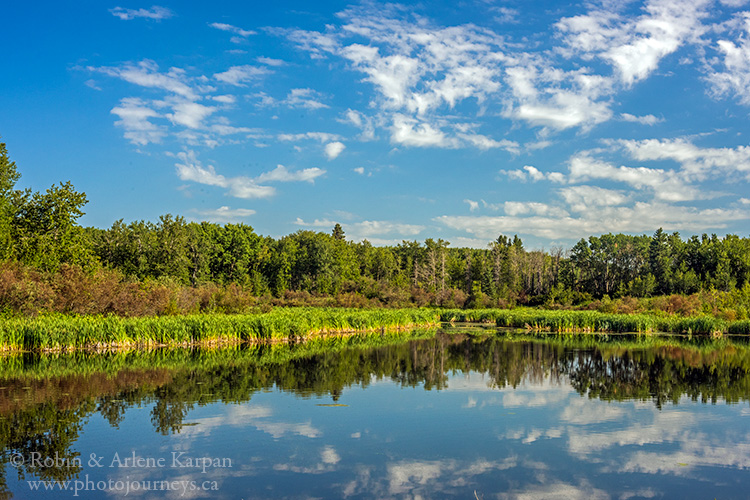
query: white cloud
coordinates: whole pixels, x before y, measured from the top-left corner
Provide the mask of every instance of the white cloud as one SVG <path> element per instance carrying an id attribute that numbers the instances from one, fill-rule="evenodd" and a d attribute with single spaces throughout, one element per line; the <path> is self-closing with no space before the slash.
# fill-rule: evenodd
<path id="1" fill-rule="evenodd" d="M 278 67 L 283 66 L 286 64 L 283 60 L 266 57 L 261 56 L 256 58 L 256 59 L 259 63 L 264 64 L 270 66 Z"/>
<path id="2" fill-rule="evenodd" d="M 596 159 L 584 152 L 571 158 L 569 164 L 569 182 L 574 183 L 583 182 L 594 179 L 609 180 L 623 182 L 632 186 L 637 189 L 649 188 L 653 192 L 656 199 L 673 202 L 699 199 L 707 195 L 686 184 L 683 179 L 683 175 L 676 171 L 641 167 L 630 167 L 624 166 L 616 167 L 609 163 Z"/>
<path id="3" fill-rule="evenodd" d="M 473 212 L 479 209 L 479 202 L 467 199 L 463 199 L 464 203 L 468 203 L 470 211 Z"/>
<path id="4" fill-rule="evenodd" d="M 365 237 L 373 235 L 378 235 L 394 233 L 407 236 L 415 236 L 425 230 L 425 226 L 419 225 L 396 223 L 385 221 L 366 221 L 368 220 L 353 224 L 353 227 L 358 235 Z"/>
<path id="5" fill-rule="evenodd" d="M 711 84 L 713 94 L 718 97 L 732 93 L 743 105 L 750 105 L 750 12 L 744 12 L 740 14 L 745 34 L 739 36 L 736 41 L 722 39 L 717 42 L 717 48 L 722 57 L 723 71 L 711 71 L 707 76 L 707 80 Z"/>
<path id="6" fill-rule="evenodd" d="M 426 229 L 424 226 L 389 221 L 375 220 L 366 220 L 358 222 L 352 222 L 340 223 L 346 232 L 349 239 L 355 241 L 363 239 L 369 239 L 374 236 L 394 234 L 405 236 L 416 236 Z M 301 218 L 297 218 L 294 224 L 304 227 L 317 228 L 332 228 L 336 223 L 336 221 L 325 219 L 316 219 L 310 223 Z"/>
<path id="7" fill-rule="evenodd" d="M 566 216 L 567 214 L 558 208 L 544 203 L 536 202 L 518 202 L 508 201 L 503 204 L 504 212 L 509 216 L 525 215 L 529 214 L 538 215 L 547 215 L 554 214 L 560 216 Z"/>
<path id="8" fill-rule="evenodd" d="M 223 206 L 213 210 L 196 210 L 193 212 L 201 217 L 201 220 L 205 220 L 216 223 L 227 223 L 240 222 L 257 213 L 256 211 L 251 209 L 233 209 L 227 206 Z"/>
<path id="9" fill-rule="evenodd" d="M 280 134 L 277 136 L 278 140 L 285 141 L 293 141 L 293 142 L 305 140 L 315 140 L 323 143 L 337 141 L 341 138 L 340 135 L 322 132 L 306 132 L 308 133 L 292 134 Z"/>
<path id="10" fill-rule="evenodd" d="M 209 24 L 210 27 L 231 33 L 243 38 L 256 34 L 256 32 L 251 30 L 244 30 L 235 26 L 228 24 L 215 22 Z"/>
<path id="11" fill-rule="evenodd" d="M 375 139 L 375 127 L 373 118 L 366 115 L 356 110 L 348 109 L 345 115 L 345 119 L 341 121 L 349 123 L 362 130 L 359 139 L 367 141 Z"/>
<path id="12" fill-rule="evenodd" d="M 102 90 L 98 85 L 96 81 L 92 79 L 89 79 L 84 82 L 85 85 L 90 88 L 94 90 L 100 91 Z"/>
<path id="13" fill-rule="evenodd" d="M 475 146 L 480 149 L 485 150 L 500 148 L 516 155 L 520 153 L 520 148 L 517 142 L 506 140 L 497 141 L 481 134 L 458 134 L 458 137 L 466 142 Z"/>
<path id="14" fill-rule="evenodd" d="M 355 172 L 361 175 L 364 175 L 365 173 L 365 168 L 363 167 L 357 167 L 353 169 L 351 169 Z"/>
<path id="15" fill-rule="evenodd" d="M 331 160 L 336 159 L 346 147 L 343 143 L 336 141 L 338 142 L 332 142 L 325 145 L 325 153 L 328 159 Z"/>
<path id="16" fill-rule="evenodd" d="M 248 65 L 241 65 L 239 66 L 231 66 L 228 70 L 213 75 L 215 79 L 228 84 L 236 86 L 245 86 L 247 83 L 256 81 L 272 73 L 268 68 Z"/>
<path id="17" fill-rule="evenodd" d="M 545 179 L 555 183 L 562 183 L 566 181 L 564 174 L 557 172 L 543 172 L 531 165 L 525 165 L 522 169 L 510 170 L 500 170 L 499 173 L 506 176 L 510 179 L 525 182 L 530 179 L 534 182 L 540 181 Z"/>
<path id="18" fill-rule="evenodd" d="M 182 180 L 195 182 L 200 184 L 223 187 L 229 187 L 230 181 L 222 175 L 216 173 L 214 166 L 203 167 L 197 160 L 193 152 L 187 153 L 178 153 L 178 157 L 183 163 L 175 164 L 178 177 Z"/>
<path id="19" fill-rule="evenodd" d="M 611 190 L 593 186 L 587 186 L 583 185 L 564 188 L 557 191 L 573 212 L 583 212 L 601 207 L 622 205 L 629 201 L 629 197 L 621 191 Z"/>
<path id="20" fill-rule="evenodd" d="M 597 209 L 573 216 L 551 210 L 548 215 L 514 216 L 452 216 L 446 215 L 434 218 L 434 221 L 452 229 L 469 233 L 475 237 L 493 240 L 500 234 L 528 234 L 543 238 L 554 239 L 576 239 L 583 235 L 592 235 L 608 233 L 649 233 L 656 227 L 661 227 L 668 231 L 695 231 L 726 228 L 729 222 L 750 219 L 750 212 L 746 209 L 723 209 L 719 208 L 703 209 L 670 205 L 658 202 L 637 202 L 631 206 L 602 206 Z"/>
<path id="21" fill-rule="evenodd" d="M 232 104 L 236 103 L 236 97 L 232 95 L 219 95 L 217 96 L 212 96 L 211 99 L 220 103 L 225 104 Z"/>
<path id="22" fill-rule="evenodd" d="M 599 57 L 613 66 L 619 77 L 620 82 L 628 86 L 646 78 L 657 69 L 660 62 L 664 57 L 674 52 L 686 42 L 698 39 L 705 29 L 700 20 L 707 16 L 707 10 L 711 2 L 707 0 L 652 0 L 645 3 L 643 15 L 635 18 L 624 17 L 615 12 L 611 12 L 612 6 L 608 4 L 595 8 L 587 14 L 563 19 L 556 26 L 563 35 L 564 41 L 572 54 L 581 54 L 585 58 Z"/>
<path id="23" fill-rule="evenodd" d="M 318 177 L 325 174 L 325 170 L 317 168 L 310 168 L 298 171 L 291 171 L 282 165 L 278 165 L 274 170 L 260 174 L 257 178 L 252 178 L 244 176 L 228 177 L 217 173 L 214 167 L 210 165 L 205 167 L 197 160 L 197 156 L 194 151 L 180 152 L 176 156 L 181 162 L 175 164 L 178 177 L 182 180 L 195 182 L 201 184 L 225 188 L 230 196 L 246 199 L 267 198 L 273 196 L 276 192 L 274 187 L 260 184 L 270 182 L 312 182 Z"/>
<path id="24" fill-rule="evenodd" d="M 664 121 L 664 120 L 653 115 L 636 116 L 628 113 L 622 113 L 620 116 L 621 119 L 628 122 L 632 122 L 650 126 Z"/>
<path id="25" fill-rule="evenodd" d="M 341 459 L 338 454 L 332 446 L 326 446 L 321 452 L 321 458 L 322 462 L 326 464 L 333 465 L 337 464 Z"/>
<path id="26" fill-rule="evenodd" d="M 163 128 L 151 122 L 149 118 L 158 118 L 161 116 L 143 101 L 137 98 L 125 98 L 120 101 L 120 105 L 112 109 L 111 113 L 116 115 L 120 118 L 114 125 L 121 127 L 125 130 L 124 137 L 134 144 L 144 146 L 150 143 L 159 143 L 165 137 L 166 133 Z"/>
<path id="27" fill-rule="evenodd" d="M 285 99 L 281 103 L 293 108 L 303 108 L 313 110 L 327 108 L 330 107 L 319 100 L 322 96 L 320 93 L 308 88 L 297 88 L 291 90 Z"/>
<path id="28" fill-rule="evenodd" d="M 433 147 L 454 148 L 458 147 L 459 142 L 454 138 L 449 138 L 445 133 L 429 123 L 423 122 L 419 123 L 416 119 L 400 114 L 395 114 L 393 117 L 392 134 L 391 138 L 392 142 L 408 146 L 425 147 Z"/>
<path id="29" fill-rule="evenodd" d="M 316 219 L 312 222 L 307 222 L 301 218 L 297 217 L 293 224 L 304 227 L 319 228 L 328 228 L 328 227 L 332 228 L 337 223 L 328 219 Z"/>
<path id="30" fill-rule="evenodd" d="M 739 173 L 750 181 L 750 146 L 739 146 L 735 148 L 701 148 L 684 139 L 679 138 L 671 140 L 658 140 L 654 139 L 638 141 L 628 140 L 622 140 L 615 142 L 622 147 L 636 160 L 645 161 L 671 160 L 680 164 L 682 169 L 681 176 L 687 180 L 704 180 L 710 175 L 714 175 L 718 173 L 728 174 Z"/>
<path id="31" fill-rule="evenodd" d="M 174 113 L 165 115 L 172 123 L 194 129 L 201 128 L 201 121 L 216 111 L 215 107 L 206 106 L 195 102 L 184 101 L 175 104 L 172 106 Z"/>
<path id="32" fill-rule="evenodd" d="M 257 182 L 269 182 L 273 181 L 282 182 L 308 182 L 312 183 L 317 178 L 325 174 L 327 172 L 319 168 L 309 168 L 297 171 L 291 171 L 282 165 L 278 165 L 274 170 L 262 174 L 256 178 Z"/>
<path id="33" fill-rule="evenodd" d="M 174 16 L 174 13 L 168 8 L 157 6 L 152 6 L 151 9 L 127 9 L 119 6 L 109 10 L 111 14 L 123 20 L 131 20 L 137 18 L 142 18 L 156 20 L 166 19 Z"/>
<path id="34" fill-rule="evenodd" d="M 532 484 L 520 490 L 513 490 L 499 494 L 497 498 L 502 499 L 531 500 L 560 500 L 575 499 L 610 500 L 610 495 L 604 490 L 594 487 L 584 480 L 579 486 L 558 481 L 555 481 L 548 484 Z"/>
<path id="35" fill-rule="evenodd" d="M 160 89 L 183 97 L 190 100 L 194 100 L 198 99 L 197 89 L 194 89 L 190 84 L 184 70 L 172 67 L 167 73 L 161 73 L 157 64 L 153 61 L 147 59 L 135 64 L 131 63 L 127 63 L 119 67 L 100 67 L 102 68 L 89 67 L 88 70 L 99 72 L 109 76 L 116 77 L 128 82 L 142 87 Z"/>

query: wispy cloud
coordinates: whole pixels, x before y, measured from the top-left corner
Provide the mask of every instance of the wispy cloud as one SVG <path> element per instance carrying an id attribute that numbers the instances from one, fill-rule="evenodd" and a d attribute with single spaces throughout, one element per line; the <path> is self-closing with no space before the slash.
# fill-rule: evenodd
<path id="1" fill-rule="evenodd" d="M 270 182 L 274 181 L 281 182 L 314 182 L 315 179 L 325 174 L 326 171 L 317 167 L 305 169 L 293 172 L 282 165 L 278 165 L 274 170 L 262 174 L 255 179 L 259 182 Z"/>
<path id="2" fill-rule="evenodd" d="M 654 125 L 658 123 L 663 122 L 664 120 L 653 115 L 638 116 L 627 113 L 623 113 L 619 116 L 623 121 L 630 122 L 639 123 L 645 125 Z"/>
<path id="3" fill-rule="evenodd" d="M 150 107 L 143 100 L 136 98 L 126 98 L 121 100 L 119 105 L 112 109 L 111 113 L 118 116 L 119 120 L 115 121 L 115 125 L 124 129 L 124 137 L 134 144 L 144 146 L 150 143 L 159 143 L 167 135 L 164 127 L 159 126 L 151 122 L 150 119 L 155 118 L 159 118 L 160 114 Z"/>
<path id="4" fill-rule="evenodd" d="M 256 82 L 268 75 L 272 74 L 272 71 L 265 67 L 246 65 L 241 65 L 239 66 L 233 66 L 223 72 L 217 73 L 213 75 L 215 79 L 224 83 L 236 86 L 244 86 L 248 83 L 252 82 Z"/>
<path id="5" fill-rule="evenodd" d="M 201 220 L 205 220 L 216 223 L 228 223 L 241 222 L 256 214 L 256 210 L 239 208 L 233 209 L 227 206 L 223 206 L 219 208 L 211 210 L 196 210 L 192 211 L 199 216 Z"/>
<path id="6" fill-rule="evenodd" d="M 263 173 L 255 178 L 245 176 L 227 177 L 217 173 L 214 167 L 210 165 L 204 167 L 198 159 L 194 151 L 187 151 L 174 155 L 181 161 L 175 164 L 177 175 L 181 180 L 194 182 L 205 185 L 225 188 L 230 196 L 246 199 L 268 198 L 276 194 L 275 187 L 260 184 L 270 182 L 297 182 L 304 181 L 312 183 L 316 178 L 326 174 L 325 170 L 317 168 L 306 169 L 299 171 L 291 171 L 282 165 L 278 165 L 274 170 Z"/>
<path id="7" fill-rule="evenodd" d="M 233 25 L 228 24 L 224 23 L 215 22 L 209 24 L 210 27 L 236 35 L 231 37 L 230 41 L 235 44 L 244 43 L 249 36 L 258 34 L 255 31 L 242 29 Z"/>
<path id="8" fill-rule="evenodd" d="M 193 100 L 198 99 L 198 90 L 190 82 L 184 70 L 177 68 L 171 68 L 165 73 L 159 71 L 159 66 L 152 60 L 145 59 L 137 63 L 129 63 L 116 67 L 88 67 L 90 71 L 102 73 L 112 77 L 116 77 L 128 82 L 142 87 L 163 90 Z"/>
<path id="9" fill-rule="evenodd" d="M 155 20 L 159 21 L 163 19 L 167 19 L 173 17 L 174 13 L 168 8 L 157 6 L 153 6 L 149 9 L 127 9 L 119 6 L 109 10 L 110 13 L 116 17 L 123 20 L 130 20 L 140 18 Z"/>

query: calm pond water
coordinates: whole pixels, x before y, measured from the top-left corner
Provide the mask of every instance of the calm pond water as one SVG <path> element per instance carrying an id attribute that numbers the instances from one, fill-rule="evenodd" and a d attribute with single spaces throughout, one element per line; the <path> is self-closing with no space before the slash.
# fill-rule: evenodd
<path id="1" fill-rule="evenodd" d="M 748 498 L 750 474 L 750 348 L 740 341 L 698 342 L 675 338 L 600 337 L 539 339 L 473 328 L 448 328 L 439 332 L 416 332 L 408 339 L 374 336 L 314 342 L 302 345 L 202 351 L 178 350 L 98 355 L 4 357 L 0 372 L 0 498 L 406 498 L 523 499 Z"/>

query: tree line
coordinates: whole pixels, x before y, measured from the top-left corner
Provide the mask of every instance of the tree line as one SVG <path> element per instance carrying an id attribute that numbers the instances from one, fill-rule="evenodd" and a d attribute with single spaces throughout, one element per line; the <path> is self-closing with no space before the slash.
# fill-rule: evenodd
<path id="1" fill-rule="evenodd" d="M 69 182 L 53 186 L 43 193 L 14 189 L 20 175 L 0 142 L 0 261 L 23 266 L 45 276 L 89 274 L 105 271 L 115 272 L 122 283 L 166 283 L 192 289 L 208 286 L 233 287 L 252 297 L 282 298 L 302 294 L 318 297 L 354 296 L 369 304 L 400 306 L 412 304 L 452 307 L 477 307 L 550 304 L 573 305 L 604 298 L 688 295 L 703 291 L 731 292 L 739 289 L 750 295 L 750 239 L 733 235 L 705 235 L 686 238 L 658 229 L 653 235 L 608 234 L 581 239 L 572 249 L 529 250 L 518 236 L 500 235 L 484 249 L 454 248 L 445 240 L 405 241 L 393 246 L 374 246 L 367 241 L 349 241 L 339 223 L 329 233 L 301 230 L 278 239 L 257 234 L 250 225 L 191 222 L 179 216 L 165 215 L 155 222 L 118 220 L 108 229 L 81 226 L 78 222 L 88 198 Z M 0 297 L 4 289 L 0 278 Z"/>

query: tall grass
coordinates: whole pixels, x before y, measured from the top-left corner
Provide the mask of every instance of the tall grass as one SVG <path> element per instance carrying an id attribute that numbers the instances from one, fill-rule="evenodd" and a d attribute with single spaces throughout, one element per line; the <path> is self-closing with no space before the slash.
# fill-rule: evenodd
<path id="1" fill-rule="evenodd" d="M 438 320 L 437 312 L 423 309 L 385 310 L 295 308 L 291 309 L 277 309 L 269 313 L 249 315 L 234 315 L 218 314 L 150 317 L 82 316 L 49 315 L 32 318 L 12 318 L 0 320 L 0 350 L 56 350 L 134 346 L 141 347 L 168 345 L 188 345 L 227 342 L 276 341 L 309 338 L 322 335 L 385 329 L 395 329 L 436 324 Z"/>
<path id="2" fill-rule="evenodd" d="M 392 330 L 382 333 L 369 332 L 356 335 L 316 337 L 302 343 L 254 343 L 225 345 L 214 348 L 202 346 L 180 347 L 158 347 L 151 349 L 122 349 L 99 352 L 82 351 L 34 353 L 10 352 L 0 357 L 0 381 L 14 379 L 26 379 L 45 380 L 56 377 L 87 376 L 99 374 L 114 375 L 122 371 L 173 370 L 210 370 L 247 364 L 259 365 L 280 364 L 320 354 L 341 351 L 347 349 L 373 348 L 435 337 L 434 328 L 417 328 L 402 332 Z"/>
<path id="3" fill-rule="evenodd" d="M 562 310 L 558 311 L 519 308 L 513 309 L 467 310 L 447 310 L 440 313 L 441 321 L 476 322 L 493 323 L 501 327 L 524 328 L 531 331 L 547 331 L 560 333 L 577 332 L 646 333 L 655 332 L 712 335 L 727 333 L 736 334 L 750 334 L 750 320 L 731 322 L 711 316 L 688 317 L 647 315 L 643 314 L 611 314 L 592 311 L 578 311 Z"/>

